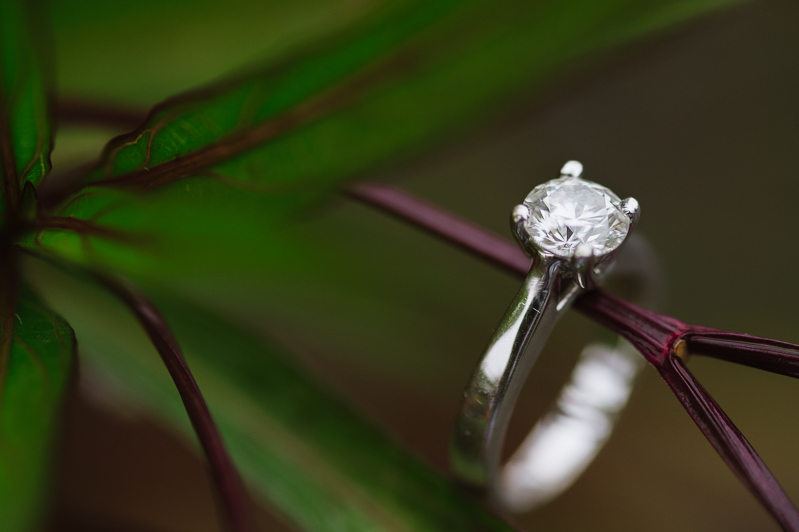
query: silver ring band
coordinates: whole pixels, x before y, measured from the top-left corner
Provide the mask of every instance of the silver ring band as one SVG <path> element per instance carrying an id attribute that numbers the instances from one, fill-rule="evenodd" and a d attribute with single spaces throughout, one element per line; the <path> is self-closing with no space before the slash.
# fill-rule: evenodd
<path id="1" fill-rule="evenodd" d="M 635 377 L 642 366 L 642 360 L 628 343 L 620 339 L 616 345 L 590 344 L 583 351 L 569 381 L 552 409 L 537 423 L 526 439 L 502 468 L 500 457 L 509 420 L 522 387 L 557 321 L 580 294 L 609 276 L 630 281 L 636 289 L 632 299 L 641 304 L 652 306 L 659 292 L 657 268 L 652 254 L 643 239 L 625 236 L 623 246 L 601 257 L 591 257 L 581 262 L 580 256 L 567 258 L 546 253 L 529 241 L 522 225 L 527 219 L 514 211 L 512 224 L 520 242 L 533 257 L 533 264 L 522 286 L 493 336 L 466 389 L 451 443 L 451 465 L 458 478 L 466 484 L 488 491 L 489 496 L 509 510 L 524 511 L 549 501 L 567 488 L 585 469 L 609 437 L 618 414 L 626 404 Z"/>

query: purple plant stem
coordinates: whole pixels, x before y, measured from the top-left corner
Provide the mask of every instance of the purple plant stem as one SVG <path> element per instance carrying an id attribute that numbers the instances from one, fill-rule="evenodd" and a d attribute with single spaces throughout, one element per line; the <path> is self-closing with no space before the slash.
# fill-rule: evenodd
<path id="1" fill-rule="evenodd" d="M 107 275 L 95 273 L 93 277 L 115 294 L 132 312 L 145 330 L 168 370 L 182 399 L 186 411 L 208 460 L 224 511 L 228 519 L 231 530 L 238 532 L 255 532 L 257 529 L 244 484 L 225 447 L 224 443 L 198 386 L 184 358 L 179 345 L 166 322 L 154 304 L 136 288 L 129 283 L 118 280 Z"/>
<path id="2" fill-rule="evenodd" d="M 3 398 L 13 335 L 18 293 L 18 276 L 13 261 L 3 261 L 0 265 L 0 403 Z"/>
<path id="3" fill-rule="evenodd" d="M 6 210 L 9 214 L 14 211 L 20 192 L 19 177 L 16 164 L 16 156 L 13 145 L 10 123 L 10 109 L 7 109 L 6 103 L 0 93 L 0 168 L 3 178 L 2 184 L 4 199 L 6 206 Z"/>
<path id="4" fill-rule="evenodd" d="M 600 290 L 596 290 L 582 297 L 576 304 L 578 308 L 632 343 L 655 368 L 679 401 L 722 459 L 739 479 L 772 515 L 786 531 L 799 531 L 799 512 L 755 450 L 720 407 L 673 352 L 679 341 L 692 342 L 685 338 L 702 339 L 704 334 L 717 334 L 735 337 L 746 336 L 687 325 L 675 319 L 643 309 Z"/>
<path id="5" fill-rule="evenodd" d="M 155 528 L 151 526 L 138 523 L 124 522 L 117 518 L 112 520 L 107 518 L 99 517 L 78 515 L 65 510 L 61 510 L 49 519 L 50 526 L 47 530 L 56 530 L 59 532 L 106 532 L 110 531 L 117 532 L 168 532 L 161 528 Z"/>
<path id="6" fill-rule="evenodd" d="M 56 98 L 55 107 L 55 115 L 58 122 L 62 124 L 74 124 L 109 127 L 126 131 L 137 127 L 147 118 L 148 110 L 124 105 L 68 96 Z"/>
<path id="7" fill-rule="evenodd" d="M 641 308 L 601 289 L 596 289 L 584 295 L 575 302 L 576 308 L 626 339 L 638 350 L 651 365 L 658 368 L 672 355 L 675 345 L 691 327 L 673 318 Z"/>
<path id="8" fill-rule="evenodd" d="M 788 374 L 796 371 L 797 355 L 789 351 L 799 347 L 783 342 L 685 324 L 679 320 L 644 309 L 610 294 L 598 288 L 576 300 L 576 308 L 631 342 L 658 372 L 705 436 L 728 466 L 787 532 L 799 532 L 799 512 L 755 450 L 718 405 L 685 367 L 675 351 L 678 347 L 687 355 L 688 350 Z M 418 227 L 448 242 L 521 278 L 527 274 L 531 262 L 520 249 L 506 240 L 430 203 L 390 186 L 362 183 L 346 191 L 350 196 Z"/>
<path id="9" fill-rule="evenodd" d="M 780 524 L 785 531 L 799 531 L 799 514 L 789 498 L 755 450 L 704 388 L 699 383 L 678 357 L 669 356 L 658 369 L 661 376 L 677 397 L 688 413 L 726 464 Z"/>
<path id="10" fill-rule="evenodd" d="M 391 186 L 366 183 L 361 183 L 349 189 L 346 193 L 355 199 L 379 209 L 404 221 L 409 222 L 441 239 L 483 259 L 492 264 L 523 278 L 530 269 L 530 259 L 515 245 L 480 227 L 441 208 Z"/>
<path id="11" fill-rule="evenodd" d="M 713 329 L 705 329 L 697 327 L 694 332 L 686 336 L 687 347 L 690 353 L 710 356 L 716 358 L 799 379 L 799 345 L 781 341 Z"/>

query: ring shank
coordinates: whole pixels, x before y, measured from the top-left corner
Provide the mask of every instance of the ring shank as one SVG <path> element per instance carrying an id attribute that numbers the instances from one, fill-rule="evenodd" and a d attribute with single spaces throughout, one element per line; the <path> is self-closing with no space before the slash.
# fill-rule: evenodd
<path id="1" fill-rule="evenodd" d="M 616 346 L 591 344 L 584 349 L 570 379 L 555 405 L 534 427 L 530 434 L 504 467 L 500 467 L 500 457 L 509 420 L 522 387 L 556 322 L 580 292 L 562 281 L 563 262 L 536 261 L 491 340 L 466 390 L 451 442 L 451 461 L 454 472 L 466 484 L 485 490 L 508 509 L 522 511 L 544 503 L 562 492 L 580 475 L 609 437 L 618 414 L 623 408 L 642 363 L 630 345 L 620 339 Z M 654 257 L 642 238 L 630 238 L 616 258 L 611 276 L 631 279 L 638 292 L 632 298 L 640 303 L 652 305 L 659 291 Z"/>
<path id="2" fill-rule="evenodd" d="M 610 436 L 617 418 L 627 402 L 636 376 L 644 364 L 642 359 L 626 341 L 620 339 L 615 347 L 597 343 L 588 344 L 584 349 L 569 381 L 563 389 L 554 407 L 540 420 L 501 470 L 496 487 L 497 497 L 507 509 L 517 512 L 528 511 L 555 498 L 572 484 L 591 462 Z"/>

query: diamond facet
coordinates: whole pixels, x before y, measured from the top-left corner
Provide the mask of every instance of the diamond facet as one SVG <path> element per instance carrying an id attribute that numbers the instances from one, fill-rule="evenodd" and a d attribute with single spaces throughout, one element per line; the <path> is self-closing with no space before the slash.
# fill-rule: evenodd
<path id="1" fill-rule="evenodd" d="M 595 255 L 604 255 L 616 249 L 623 241 L 629 231 L 630 220 L 621 209 L 621 200 L 612 191 L 598 184 L 574 176 L 566 176 L 540 185 L 533 189 L 524 201 L 530 211 L 530 215 L 525 223 L 525 227 L 531 238 L 538 247 L 545 251 L 561 257 L 573 257 L 576 246 L 583 244 L 590 246 Z"/>

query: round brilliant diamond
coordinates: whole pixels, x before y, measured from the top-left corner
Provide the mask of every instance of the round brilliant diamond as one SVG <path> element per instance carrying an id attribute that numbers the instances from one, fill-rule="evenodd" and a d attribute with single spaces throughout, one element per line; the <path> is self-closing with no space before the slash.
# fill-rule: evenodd
<path id="1" fill-rule="evenodd" d="M 531 212 L 525 226 L 535 244 L 545 251 L 564 257 L 572 257 L 578 244 L 587 244 L 592 248 L 595 255 L 604 255 L 616 249 L 622 242 L 629 231 L 630 221 L 621 209 L 621 199 L 604 186 L 576 177 L 568 176 L 553 180 L 538 186 L 528 195 L 524 202 Z"/>

